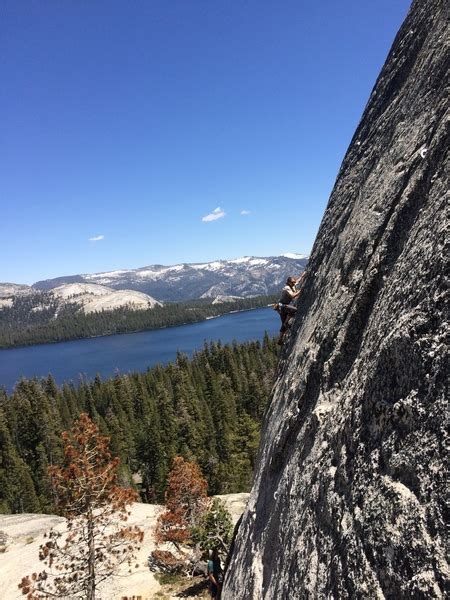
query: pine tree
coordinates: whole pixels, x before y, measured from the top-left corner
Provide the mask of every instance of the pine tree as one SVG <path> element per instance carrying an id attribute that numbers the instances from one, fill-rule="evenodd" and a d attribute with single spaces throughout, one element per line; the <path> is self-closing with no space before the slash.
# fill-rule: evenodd
<path id="1" fill-rule="evenodd" d="M 39 512 L 40 506 L 34 487 L 29 468 L 18 455 L 12 443 L 10 434 L 8 430 L 5 417 L 3 412 L 0 408 L 0 513 Z"/>
<path id="2" fill-rule="evenodd" d="M 19 587 L 29 600 L 51 597 L 62 598 L 83 598 L 87 600 L 94 600 L 99 583 L 113 574 L 120 564 L 131 561 L 136 544 L 142 540 L 143 534 L 139 529 L 125 526 L 128 515 L 127 506 L 137 498 L 134 490 L 122 488 L 117 485 L 117 468 L 120 460 L 112 458 L 108 448 L 109 439 L 100 435 L 97 427 L 84 412 L 70 431 L 63 433 L 65 466 L 49 468 L 60 511 L 67 518 L 67 534 L 51 529 L 47 542 L 40 547 L 40 557 L 49 569 L 23 578 Z"/>
<path id="3" fill-rule="evenodd" d="M 142 476 L 143 486 L 146 496 L 146 500 L 150 502 L 163 499 L 165 485 L 168 468 L 168 460 L 164 453 L 160 421 L 155 401 L 142 391 L 142 405 L 143 412 L 140 422 L 140 426 L 136 434 L 137 442 L 137 460 L 138 468 Z"/>
<path id="4" fill-rule="evenodd" d="M 233 452 L 231 460 L 233 467 L 229 474 L 230 488 L 237 492 L 244 492 L 250 489 L 252 481 L 252 474 L 254 471 L 259 443 L 259 425 L 248 415 L 244 411 L 239 417 L 238 424 L 236 431 L 233 437 Z"/>
<path id="5" fill-rule="evenodd" d="M 197 526 L 193 527 L 191 531 L 191 538 L 194 543 L 199 545 L 203 552 L 216 549 L 226 556 L 229 550 L 233 531 L 233 526 L 230 514 L 227 510 L 223 502 L 216 497 L 212 502 L 207 511 L 202 515 Z"/>

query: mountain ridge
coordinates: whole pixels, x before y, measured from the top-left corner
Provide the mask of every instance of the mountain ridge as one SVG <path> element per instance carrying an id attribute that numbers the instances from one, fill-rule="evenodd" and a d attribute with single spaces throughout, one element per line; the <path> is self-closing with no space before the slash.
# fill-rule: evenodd
<path id="1" fill-rule="evenodd" d="M 241 298 L 274 294 L 284 282 L 287 276 L 303 271 L 308 261 L 307 255 L 290 253 L 284 255 L 267 257 L 247 256 L 229 260 L 224 259 L 201 263 L 181 263 L 173 265 L 149 265 L 135 269 L 123 269 L 89 274 L 77 274 L 38 281 L 30 287 L 37 290 L 50 290 L 62 285 L 79 283 L 103 285 L 116 290 L 129 290 L 146 293 L 159 301 L 184 301 L 202 298 L 214 298 L 218 296 L 236 296 Z"/>

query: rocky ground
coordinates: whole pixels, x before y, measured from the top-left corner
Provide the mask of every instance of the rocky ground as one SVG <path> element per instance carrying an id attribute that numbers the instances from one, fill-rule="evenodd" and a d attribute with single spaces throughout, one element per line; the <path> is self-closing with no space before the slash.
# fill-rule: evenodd
<path id="1" fill-rule="evenodd" d="M 139 567 L 129 574 L 127 568 L 123 568 L 116 577 L 105 583 L 98 592 L 98 600 L 121 600 L 126 597 L 144 600 L 163 600 L 194 597 L 201 598 L 206 592 L 202 579 L 190 580 L 179 578 L 161 577 L 150 572 L 147 566 L 147 559 L 154 547 L 153 532 L 161 506 L 137 503 L 131 507 L 130 525 L 138 525 L 145 533 L 144 542 L 137 556 L 137 563 Z M 17 587 L 22 577 L 42 570 L 43 563 L 38 559 L 39 547 L 43 542 L 45 532 L 52 528 L 65 529 L 65 519 L 52 515 L 16 514 L 18 515 L 0 515 L 0 558 L 0 600 L 17 600 L 24 597 Z M 244 509 L 248 494 L 231 494 L 222 497 L 235 523 Z"/>

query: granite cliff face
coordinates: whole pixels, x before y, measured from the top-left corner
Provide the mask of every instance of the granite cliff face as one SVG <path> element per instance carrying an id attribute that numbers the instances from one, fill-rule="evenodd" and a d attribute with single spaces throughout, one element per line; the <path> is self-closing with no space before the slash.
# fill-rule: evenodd
<path id="1" fill-rule="evenodd" d="M 283 352 L 271 402 L 265 420 L 255 483 L 236 538 L 221 600 L 264 599 L 308 599 L 443 598 L 446 575 L 444 552 L 444 424 L 445 392 L 444 236 L 445 160 L 448 139 L 445 118 L 445 3 L 437 0 L 417 0 L 397 36 L 342 165 L 310 258 L 307 281 L 292 332 Z"/>

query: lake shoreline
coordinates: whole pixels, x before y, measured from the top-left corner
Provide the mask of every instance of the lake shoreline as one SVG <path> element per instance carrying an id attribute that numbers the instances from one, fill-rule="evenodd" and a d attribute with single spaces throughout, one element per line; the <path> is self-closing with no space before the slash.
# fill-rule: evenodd
<path id="1" fill-rule="evenodd" d="M 33 342 L 7 346 L 0 346 L 0 353 L 3 351 L 9 351 L 17 349 L 22 349 L 32 347 L 46 346 L 72 342 L 102 338 L 106 338 L 114 336 L 126 335 L 154 331 L 158 331 L 197 324 L 228 315 L 269 308 L 269 306 L 260 306 L 258 307 L 254 307 L 229 311 L 215 315 L 204 317 L 200 319 L 182 323 L 171 325 L 126 331 L 122 331 L 102 334 L 69 338 L 44 342 L 34 343 Z"/>
<path id="2" fill-rule="evenodd" d="M 0 386 L 10 393 L 21 379 L 44 378 L 51 374 L 58 384 L 80 382 L 80 376 L 85 382 L 94 379 L 97 374 L 102 378 L 113 377 L 116 373 L 143 372 L 155 365 L 175 362 L 179 353 L 190 357 L 207 345 L 217 343 L 225 344 L 255 342 L 262 343 L 266 334 L 274 337 L 279 331 L 279 317 L 265 307 L 254 309 L 246 309 L 233 314 L 227 313 L 218 318 L 182 325 L 132 333 L 107 335 L 53 343 L 18 347 L 0 350 Z"/>

